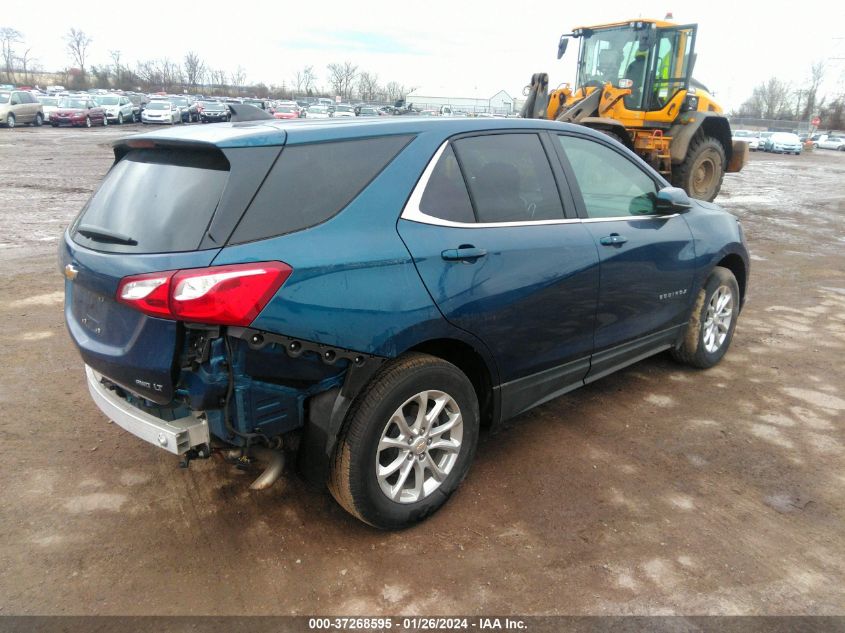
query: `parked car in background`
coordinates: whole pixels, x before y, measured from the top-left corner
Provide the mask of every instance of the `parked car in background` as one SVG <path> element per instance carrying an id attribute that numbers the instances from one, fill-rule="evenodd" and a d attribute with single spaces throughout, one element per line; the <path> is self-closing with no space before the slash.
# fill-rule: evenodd
<path id="1" fill-rule="evenodd" d="M 41 104 L 44 117 L 44 122 L 49 122 L 51 115 L 58 107 L 59 97 L 53 96 L 40 96 L 36 98 Z"/>
<path id="2" fill-rule="evenodd" d="M 351 105 L 345 104 L 337 104 L 334 109 L 332 116 L 336 118 L 350 118 L 355 117 L 354 109 Z"/>
<path id="3" fill-rule="evenodd" d="M 421 521 L 443 505 L 468 473 L 482 424 L 493 426 L 651 355 L 669 350 L 678 361 L 701 369 L 717 365 L 729 350 L 748 284 L 749 257 L 739 220 L 714 204 L 691 199 L 618 142 L 587 127 L 536 120 L 411 118 L 356 119 L 345 124 L 297 125 L 268 121 L 255 125 L 154 132 L 116 142 L 114 166 L 65 233 L 60 250 L 68 331 L 82 358 L 88 388 L 95 403 L 113 422 L 151 444 L 185 458 L 208 457 L 212 443 L 230 447 L 229 459 L 252 458 L 270 465 L 252 487 L 268 487 L 283 470 L 282 446 L 297 447 L 297 467 L 308 479 L 325 484 L 348 513 L 378 528 L 396 529 Z M 708 379 L 700 383 L 716 402 L 723 397 Z"/>
<path id="4" fill-rule="evenodd" d="M 135 122 L 135 108 L 131 100 L 126 96 L 114 94 L 93 96 L 94 102 L 101 106 L 105 110 L 108 120 L 121 125 L 125 122 Z"/>
<path id="5" fill-rule="evenodd" d="M 376 117 L 381 116 L 380 112 L 376 108 L 369 106 L 361 106 L 358 110 L 358 116 L 363 117 Z"/>
<path id="6" fill-rule="evenodd" d="M 43 125 L 44 117 L 42 105 L 31 92 L 23 90 L 0 90 L 0 125 L 11 128 L 21 124 L 31 124 L 37 126 Z"/>
<path id="7" fill-rule="evenodd" d="M 219 101 L 211 101 L 206 100 L 198 102 L 198 106 L 201 122 L 205 123 L 214 122 L 220 122 L 229 121 L 231 117 L 228 107 L 223 103 Z"/>
<path id="8" fill-rule="evenodd" d="M 57 109 L 52 114 L 50 123 L 54 128 L 64 124 L 74 127 L 80 126 L 89 128 L 96 124 L 108 126 L 108 120 L 104 109 L 95 103 L 91 96 L 83 94 L 76 96 L 60 97 Z"/>
<path id="9" fill-rule="evenodd" d="M 765 151 L 770 151 L 769 140 L 774 133 L 774 132 L 763 131 L 759 135 L 758 149 Z"/>
<path id="10" fill-rule="evenodd" d="M 747 143 L 750 151 L 757 151 L 759 147 L 759 137 L 757 132 L 746 130 L 733 130 L 732 140 L 735 141 L 739 140 Z"/>
<path id="11" fill-rule="evenodd" d="M 289 104 L 282 104 L 275 107 L 273 116 L 277 119 L 297 119 L 300 115 L 298 106 Z"/>
<path id="12" fill-rule="evenodd" d="M 767 140 L 768 151 L 775 153 L 793 154 L 798 155 L 802 152 L 802 143 L 796 134 L 784 132 L 775 132 Z"/>
<path id="13" fill-rule="evenodd" d="M 169 102 L 178 106 L 181 113 L 181 119 L 183 123 L 198 122 L 200 117 L 197 103 L 187 97 L 179 95 L 170 95 L 166 97 Z"/>
<path id="14" fill-rule="evenodd" d="M 153 100 L 148 103 L 142 114 L 142 124 L 161 123 L 172 125 L 183 122 L 183 113 L 179 106 L 168 101 L 160 100 Z"/>
<path id="15" fill-rule="evenodd" d="M 823 140 L 814 141 L 814 146 L 821 149 L 830 149 L 834 150 L 845 151 L 845 136 L 829 135 Z"/>
<path id="16" fill-rule="evenodd" d="M 312 119 L 325 119 L 330 118 L 330 114 L 328 108 L 323 105 L 312 105 L 308 107 L 306 113 L 306 117 Z"/>

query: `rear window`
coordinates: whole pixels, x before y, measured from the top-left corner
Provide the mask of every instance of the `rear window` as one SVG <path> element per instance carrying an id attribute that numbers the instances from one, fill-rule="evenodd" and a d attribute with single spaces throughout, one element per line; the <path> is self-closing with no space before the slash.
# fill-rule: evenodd
<path id="1" fill-rule="evenodd" d="M 114 166 L 82 212 L 73 227 L 73 241 L 99 251 L 138 253 L 150 253 L 197 250 L 216 208 L 227 180 L 229 166 L 224 156 L 216 152 L 203 152 L 169 149 L 131 150 Z"/>
<path id="2" fill-rule="evenodd" d="M 229 243 L 242 243 L 281 235 L 304 229 L 326 221 L 345 207 L 382 171 L 410 140 L 411 136 L 389 136 L 367 139 L 302 145 L 286 147 L 236 229 Z"/>

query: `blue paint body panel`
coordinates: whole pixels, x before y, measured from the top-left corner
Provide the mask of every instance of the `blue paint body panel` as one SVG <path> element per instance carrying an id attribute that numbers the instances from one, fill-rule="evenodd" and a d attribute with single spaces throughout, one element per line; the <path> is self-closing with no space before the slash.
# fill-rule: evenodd
<path id="1" fill-rule="evenodd" d="M 166 145 L 209 145 L 223 149 L 231 162 L 259 147 L 272 148 L 255 179 L 259 183 L 284 147 L 384 135 L 406 135 L 413 139 L 343 210 L 320 224 L 290 234 L 237 245 L 226 245 L 226 230 L 212 240 L 224 247 L 181 253 L 133 255 L 98 252 L 76 245 L 67 234 L 60 250 L 61 265 L 72 264 L 80 270 L 76 279 L 65 283 L 68 330 L 86 362 L 113 381 L 157 405 L 208 410 L 213 434 L 229 442 L 240 442 L 224 427 L 221 404 L 231 374 L 235 389 L 229 412 L 236 431 L 279 434 L 305 424 L 305 402 L 311 395 L 343 386 L 348 365 L 324 367 L 318 357 L 291 360 L 277 344 L 255 351 L 240 341 L 229 361 L 218 337 L 207 357 L 185 360 L 191 330 L 176 322 L 144 316 L 114 300 L 120 278 L 141 273 L 228 264 L 277 260 L 289 264 L 294 272 L 251 324 L 251 329 L 387 359 L 433 340 L 457 339 L 475 350 L 488 370 L 494 393 L 520 400 L 500 407 L 508 416 L 589 380 L 593 355 L 683 326 L 696 294 L 714 265 L 727 255 L 738 256 L 748 271 L 748 257 L 737 220 L 715 205 L 697 202 L 687 213 L 668 218 L 582 222 L 576 219 L 550 225 L 468 228 L 419 223 L 399 218 L 411 193 L 437 149 L 452 136 L 462 133 L 509 130 L 577 131 L 580 136 L 605 138 L 596 132 L 547 120 L 392 118 L 384 120 L 261 122 L 208 125 L 156 131 L 135 137 Z M 486 256 L 473 262 L 447 261 L 440 254 L 466 244 L 486 250 Z M 236 213 L 249 212 L 250 191 L 238 191 Z M 628 239 L 622 246 L 603 246 L 601 239 L 615 233 Z M 233 231 L 237 220 L 210 223 Z M 567 180 L 560 165 L 552 165 L 560 182 Z M 126 138 L 114 145 L 126 148 Z"/>

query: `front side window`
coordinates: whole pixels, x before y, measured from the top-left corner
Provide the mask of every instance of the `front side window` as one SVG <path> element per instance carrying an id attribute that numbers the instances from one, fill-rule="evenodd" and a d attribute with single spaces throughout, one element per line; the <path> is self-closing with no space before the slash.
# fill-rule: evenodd
<path id="1" fill-rule="evenodd" d="M 563 219 L 563 209 L 550 164 L 537 134 L 495 134 L 460 139 L 454 142 L 454 150 L 462 170 L 474 206 L 476 219 L 481 223 L 540 221 Z"/>
<path id="2" fill-rule="evenodd" d="M 648 215 L 655 213 L 657 186 L 652 178 L 632 162 L 616 151 L 596 141 L 579 137 L 558 135 L 558 137 L 573 171 L 584 201 L 588 218 L 601 218 Z"/>

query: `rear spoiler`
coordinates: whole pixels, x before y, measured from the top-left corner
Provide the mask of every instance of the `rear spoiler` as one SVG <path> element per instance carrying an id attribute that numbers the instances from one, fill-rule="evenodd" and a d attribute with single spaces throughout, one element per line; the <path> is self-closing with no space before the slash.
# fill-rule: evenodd
<path id="1" fill-rule="evenodd" d="M 275 119 L 272 115 L 260 108 L 250 104 L 238 103 L 228 103 L 226 104 L 231 114 L 231 122 L 246 121 L 252 121 L 270 119 Z"/>

